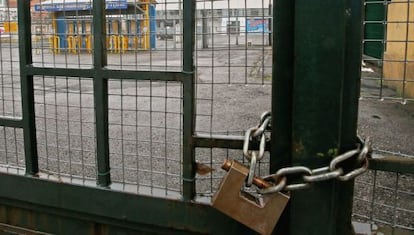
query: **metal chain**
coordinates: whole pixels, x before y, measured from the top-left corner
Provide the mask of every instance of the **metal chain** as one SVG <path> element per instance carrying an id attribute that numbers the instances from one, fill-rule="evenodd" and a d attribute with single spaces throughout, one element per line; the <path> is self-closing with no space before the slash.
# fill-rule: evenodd
<path id="1" fill-rule="evenodd" d="M 271 112 L 264 112 L 261 116 L 259 125 L 255 127 L 251 128 L 246 131 L 245 136 L 243 148 L 243 153 L 245 158 L 250 162 L 250 166 L 249 173 L 246 183 L 246 187 L 251 187 L 252 185 L 256 167 L 258 161 L 259 161 L 264 157 L 266 141 L 265 131 L 269 129 L 271 118 Z M 250 141 L 255 138 L 260 139 L 259 146 L 259 151 L 249 150 Z"/>
<path id="2" fill-rule="evenodd" d="M 259 194 L 263 194 L 276 193 L 282 191 L 290 191 L 304 189 L 310 187 L 312 183 L 336 179 L 340 181 L 348 181 L 364 173 L 368 168 L 368 159 L 371 153 L 371 143 L 368 137 L 365 142 L 361 141 L 357 148 L 346 152 L 332 159 L 329 166 L 313 169 L 302 166 L 286 167 L 280 169 L 274 174 L 264 177 L 265 180 L 269 180 L 275 182 L 274 186 L 263 189 L 258 189 Z M 357 166 L 356 168 L 344 174 L 344 169 L 340 165 L 350 158 L 356 158 Z M 288 177 L 292 175 L 298 175 L 303 181 L 299 183 L 288 183 Z"/>
<path id="3" fill-rule="evenodd" d="M 364 141 L 360 139 L 357 148 L 346 152 L 332 159 L 329 166 L 313 169 L 303 166 L 297 166 L 281 168 L 274 174 L 264 177 L 265 180 L 274 182 L 274 185 L 268 188 L 262 189 L 257 189 L 258 193 L 265 194 L 276 193 L 282 191 L 289 191 L 309 188 L 312 183 L 336 179 L 342 181 L 347 181 L 352 179 L 367 171 L 369 162 L 368 159 L 372 152 L 370 139 L 368 138 Z M 270 130 L 271 114 L 270 112 L 266 112 L 261 115 L 259 126 L 248 129 L 245 134 L 243 149 L 243 153 L 245 157 L 250 163 L 250 169 L 246 184 L 247 188 L 252 185 L 254 175 L 257 162 L 261 160 L 264 156 L 266 140 L 265 131 Z M 355 157 L 356 159 L 356 168 L 345 173 L 344 169 L 340 165 L 346 161 Z M 250 141 L 255 138 L 260 140 L 259 149 L 258 151 L 249 150 Z M 288 183 L 288 179 L 294 175 L 302 180 L 302 182 Z"/>

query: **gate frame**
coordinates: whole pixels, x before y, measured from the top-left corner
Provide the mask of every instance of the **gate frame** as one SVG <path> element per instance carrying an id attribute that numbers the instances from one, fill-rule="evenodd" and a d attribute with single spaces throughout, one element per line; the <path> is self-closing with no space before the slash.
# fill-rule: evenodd
<path id="1" fill-rule="evenodd" d="M 26 171 L 25 176 L 0 173 L 0 225 L 4 223 L 33 230 L 64 234 L 70 234 L 77 225 L 82 224 L 83 233 L 103 233 L 123 229 L 127 231 L 138 230 L 148 234 L 153 233 L 252 234 L 250 230 L 207 205 L 194 203 L 195 191 L 195 147 L 243 149 L 243 136 L 204 136 L 195 134 L 195 70 L 194 65 L 195 1 L 183 0 L 183 31 L 183 72 L 171 72 L 114 70 L 106 68 L 104 1 L 93 0 L 94 38 L 93 69 L 45 68 L 32 66 L 30 1 L 18 0 L 19 46 L 22 106 L 23 119 L 0 118 L 0 126 L 23 128 Z M 327 153 L 331 149 L 337 149 L 342 152 L 354 147 L 356 140 L 356 124 L 358 113 L 358 98 L 359 94 L 363 4 L 362 0 L 305 1 L 277 0 L 273 5 L 273 37 L 272 138 L 265 148 L 271 152 L 270 170 L 274 172 L 281 167 L 293 165 L 319 166 L 328 163 L 331 156 L 322 159 L 314 157 L 320 152 Z M 181 82 L 183 87 L 183 195 L 181 201 L 111 191 L 108 138 L 108 83 L 108 79 L 126 79 Z M 96 122 L 98 175 L 97 180 L 98 187 L 81 186 L 44 180 L 37 177 L 39 171 L 36 140 L 33 79 L 35 75 L 54 76 L 68 76 L 93 78 Z M 353 181 L 342 183 L 331 181 L 315 185 L 311 190 L 293 193 L 290 207 L 279 222 L 278 231 L 284 234 L 348 234 L 352 233 L 351 220 Z M 370 159 L 371 169 L 409 173 L 413 174 L 414 160 L 403 162 L 393 159 Z M 321 109 L 336 109 L 330 116 L 312 112 L 311 107 Z M 325 35 L 320 35 L 327 30 L 321 27 L 326 21 L 329 32 Z M 251 142 L 252 148 L 257 148 L 259 143 Z M 309 104 L 309 94 L 313 94 L 311 106 Z M 326 63 L 336 67 L 325 68 Z M 332 50 L 332 43 L 339 46 Z M 331 47 L 323 48 L 327 42 Z M 325 101 L 337 97 L 331 102 Z"/>

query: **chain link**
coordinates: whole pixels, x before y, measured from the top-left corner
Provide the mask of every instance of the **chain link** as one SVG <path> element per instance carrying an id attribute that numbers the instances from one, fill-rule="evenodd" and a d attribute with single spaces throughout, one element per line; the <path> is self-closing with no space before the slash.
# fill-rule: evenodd
<path id="1" fill-rule="evenodd" d="M 336 179 L 340 181 L 347 181 L 352 179 L 367 171 L 369 162 L 368 159 L 372 152 L 370 139 L 368 138 L 364 141 L 360 138 L 356 149 L 353 149 L 342 154 L 332 159 L 329 166 L 313 169 L 303 166 L 297 166 L 281 168 L 274 174 L 264 177 L 265 180 L 273 182 L 273 186 L 262 189 L 257 189 L 259 194 L 266 194 L 275 193 L 283 191 L 289 191 L 305 189 L 310 187 L 312 183 Z M 258 161 L 260 161 L 264 156 L 266 140 L 265 131 L 270 130 L 271 114 L 270 112 L 266 112 L 261 115 L 259 125 L 255 127 L 251 128 L 246 131 L 243 148 L 243 152 L 245 157 L 250 163 L 249 175 L 246 184 L 249 188 L 252 184 L 255 170 Z M 341 165 L 346 161 L 355 157 L 357 167 L 346 172 Z M 249 150 L 250 141 L 255 138 L 260 140 L 259 151 Z M 300 179 L 299 182 L 292 183 L 288 183 L 290 178 Z"/>
<path id="2" fill-rule="evenodd" d="M 260 161 L 264 156 L 265 149 L 266 143 L 266 138 L 265 131 L 269 129 L 268 128 L 270 124 L 271 119 L 270 112 L 266 112 L 262 114 L 260 122 L 258 126 L 248 129 L 245 134 L 243 149 L 243 153 L 245 157 L 248 161 L 251 161 L 253 152 L 255 152 L 253 150 L 249 150 L 249 145 L 251 140 L 255 138 L 260 140 L 259 145 L 259 150 L 256 157 L 257 157 L 257 161 Z"/>
<path id="3" fill-rule="evenodd" d="M 255 171 L 257 162 L 257 154 L 256 152 L 252 152 L 252 157 L 251 159 L 249 172 L 246 183 L 246 187 L 251 187 L 253 183 L 253 179 L 255 175 Z"/>
<path id="4" fill-rule="evenodd" d="M 329 166 L 318 168 L 312 170 L 306 167 L 301 166 L 287 167 L 279 169 L 275 174 L 263 178 L 269 181 L 269 178 L 276 183 L 275 185 L 265 189 L 258 189 L 257 191 L 263 194 L 274 193 L 282 191 L 290 191 L 304 189 L 310 187 L 312 183 L 336 179 L 340 181 L 347 181 L 356 177 L 365 172 L 368 168 L 368 159 L 370 155 L 371 144 L 368 138 L 365 142 L 360 142 L 363 146 L 361 150 L 359 146 L 355 149 L 346 152 L 332 159 Z M 358 167 L 344 174 L 344 169 L 339 165 L 354 157 L 356 158 Z M 291 174 L 298 174 L 303 181 L 304 182 L 287 184 L 286 180 Z"/>
<path id="5" fill-rule="evenodd" d="M 243 148 L 243 153 L 245 158 L 250 162 L 249 173 L 246 182 L 246 187 L 251 187 L 253 183 L 253 180 L 257 163 L 259 161 L 264 157 L 266 142 L 266 137 L 264 132 L 266 131 L 270 123 L 271 113 L 269 112 L 264 112 L 261 116 L 259 125 L 255 127 L 251 128 L 246 131 L 245 136 Z M 259 145 L 259 150 L 257 151 L 249 150 L 250 141 L 255 138 L 260 140 Z"/>

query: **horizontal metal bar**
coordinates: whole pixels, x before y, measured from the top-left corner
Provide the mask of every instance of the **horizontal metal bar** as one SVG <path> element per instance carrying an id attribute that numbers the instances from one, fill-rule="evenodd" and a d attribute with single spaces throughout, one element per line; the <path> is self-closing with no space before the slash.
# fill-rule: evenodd
<path id="1" fill-rule="evenodd" d="M 134 227 L 139 228 L 140 225 L 145 226 L 157 227 L 165 229 L 185 230 L 189 233 L 216 234 L 253 234 L 252 231 L 216 210 L 209 205 L 146 196 L 137 195 L 113 191 L 97 187 L 88 187 L 51 181 L 30 177 L 0 173 L 0 204 L 35 210 L 39 212 L 56 214 L 62 216 L 80 219 L 87 221 L 96 221 L 102 223 L 107 223 L 124 227 Z M 148 213 L 138 213 L 144 211 Z M 167 209 L 169 213 L 165 213 Z M 207 226 L 213 224 L 215 226 Z"/>
<path id="2" fill-rule="evenodd" d="M 187 76 L 186 74 L 179 72 L 154 71 L 142 71 L 120 70 L 116 70 L 102 69 L 102 76 L 107 79 L 132 79 L 136 80 L 167 81 L 175 81 L 179 82 L 183 81 L 185 76 Z"/>
<path id="3" fill-rule="evenodd" d="M 0 117 L 0 118 L 0 126 L 10 127 L 17 128 L 23 128 L 23 123 L 21 118 L 2 117 Z"/>
<path id="4" fill-rule="evenodd" d="M 153 71 L 143 71 L 121 70 L 115 70 L 103 68 L 101 71 L 102 77 L 108 79 L 126 79 L 141 80 L 164 81 L 174 81 L 181 82 L 188 75 L 184 73 L 180 72 Z M 32 75 L 57 76 L 65 76 L 90 78 L 94 77 L 99 69 L 84 69 L 62 68 L 57 68 L 35 67 L 30 66 L 26 68 L 27 75 Z"/>
<path id="5" fill-rule="evenodd" d="M 218 148 L 239 149 L 243 149 L 244 140 L 244 136 L 224 135 L 211 135 L 201 134 L 197 134 L 194 138 L 195 147 L 204 148 Z M 257 141 L 251 141 L 249 145 L 250 149 L 257 150 L 259 149 L 259 142 Z M 270 151 L 270 142 L 266 140 L 266 151 Z"/>
<path id="6" fill-rule="evenodd" d="M 391 172 L 410 174 L 414 174 L 414 158 L 404 157 L 394 155 L 390 154 L 379 153 L 379 154 L 375 153 L 373 158 L 369 159 L 369 169 L 376 170 Z"/>
<path id="7" fill-rule="evenodd" d="M 405 157 L 401 157 L 396 155 L 391 154 L 379 153 L 375 152 L 375 157 L 370 159 L 369 160 L 369 169 L 376 170 L 394 172 L 403 173 L 414 174 L 414 158 Z M 244 138 L 243 136 L 221 135 L 214 135 L 198 134 L 194 137 L 195 147 L 204 148 L 218 148 L 239 149 L 243 149 Z M 253 149 L 257 150 L 259 146 L 257 141 L 252 141 L 250 145 L 252 150 Z M 266 151 L 268 151 L 270 147 L 270 143 L 268 141 L 266 144 Z"/>
<path id="8" fill-rule="evenodd" d="M 94 72 L 95 73 L 93 69 L 83 69 L 63 68 L 56 68 L 36 67 L 32 67 L 30 66 L 26 68 L 26 71 L 28 75 L 54 76 L 58 76 L 69 77 L 67 76 L 74 77 L 78 77 L 91 78 L 94 76 Z"/>

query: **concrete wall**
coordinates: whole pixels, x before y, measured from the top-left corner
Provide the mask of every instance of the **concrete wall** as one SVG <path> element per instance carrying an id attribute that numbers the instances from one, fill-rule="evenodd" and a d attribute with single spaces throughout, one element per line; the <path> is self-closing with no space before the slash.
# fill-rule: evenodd
<path id="1" fill-rule="evenodd" d="M 386 37 L 387 41 L 386 46 L 386 50 L 384 54 L 384 58 L 383 69 L 385 85 L 395 89 L 401 96 L 404 92 L 405 97 L 414 98 L 414 20 L 414 4 L 410 4 L 410 6 L 406 3 L 391 2 L 388 7 L 388 16 L 387 33 Z"/>

